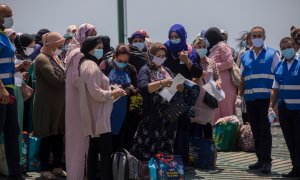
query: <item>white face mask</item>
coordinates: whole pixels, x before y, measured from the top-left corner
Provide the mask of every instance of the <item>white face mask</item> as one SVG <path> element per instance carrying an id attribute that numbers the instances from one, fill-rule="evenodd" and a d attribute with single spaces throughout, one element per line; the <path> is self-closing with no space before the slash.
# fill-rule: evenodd
<path id="1" fill-rule="evenodd" d="M 60 49 L 56 49 L 54 53 L 56 55 L 54 56 L 59 56 L 61 54 L 62 50 Z"/>
<path id="2" fill-rule="evenodd" d="M 162 58 L 155 56 L 153 56 L 152 62 L 157 66 L 160 66 L 165 62 L 166 58 L 164 58 L 166 57 Z"/>
<path id="3" fill-rule="evenodd" d="M 6 29 L 11 28 L 13 25 L 14 24 L 12 16 L 10 17 L 3 18 L 4 20 L 3 24 L 1 25 Z"/>
<path id="4" fill-rule="evenodd" d="M 34 49 L 35 48 L 26 47 L 25 51 L 24 49 L 24 54 L 28 56 L 29 56 L 33 53 Z"/>

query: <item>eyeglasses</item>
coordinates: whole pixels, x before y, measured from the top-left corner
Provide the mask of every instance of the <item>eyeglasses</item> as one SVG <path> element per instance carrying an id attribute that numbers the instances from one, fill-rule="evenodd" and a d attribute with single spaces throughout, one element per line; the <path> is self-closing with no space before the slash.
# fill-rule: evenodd
<path id="1" fill-rule="evenodd" d="M 263 35 L 261 34 L 255 34 L 251 36 L 253 40 L 254 39 L 259 38 L 263 38 Z"/>

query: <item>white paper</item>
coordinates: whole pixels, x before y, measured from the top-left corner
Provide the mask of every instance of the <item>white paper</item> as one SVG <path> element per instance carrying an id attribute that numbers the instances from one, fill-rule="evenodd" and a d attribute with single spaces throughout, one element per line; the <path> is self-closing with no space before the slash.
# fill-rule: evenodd
<path id="1" fill-rule="evenodd" d="M 172 81 L 172 85 L 169 87 L 165 87 L 165 88 L 161 90 L 159 94 L 165 99 L 168 101 L 170 101 L 177 91 L 177 85 L 182 84 L 184 83 L 186 79 L 180 74 L 177 74 L 175 78 Z"/>
<path id="2" fill-rule="evenodd" d="M 225 99 L 225 94 L 223 90 L 217 88 L 216 83 L 212 80 L 209 81 L 209 82 L 202 86 L 206 91 L 207 92 L 212 96 L 218 100 L 218 101 L 222 101 L 221 100 Z"/>
<path id="3" fill-rule="evenodd" d="M 115 85 L 111 85 L 111 90 L 116 90 L 121 88 L 117 85 L 115 84 L 114 84 Z M 116 102 L 120 97 L 119 96 L 116 100 L 115 98 L 113 102 Z"/>

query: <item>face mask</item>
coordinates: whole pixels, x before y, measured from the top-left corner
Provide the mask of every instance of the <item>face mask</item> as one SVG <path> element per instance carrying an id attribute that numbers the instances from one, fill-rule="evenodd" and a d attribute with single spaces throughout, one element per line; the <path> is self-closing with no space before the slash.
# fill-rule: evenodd
<path id="1" fill-rule="evenodd" d="M 117 61 L 115 61 L 115 63 L 118 67 L 122 69 L 128 65 L 128 63 L 121 63 Z"/>
<path id="2" fill-rule="evenodd" d="M 95 49 L 94 54 L 93 55 L 98 59 L 102 58 L 103 54 L 103 49 Z"/>
<path id="3" fill-rule="evenodd" d="M 283 50 L 282 51 L 282 55 L 283 55 L 285 59 L 289 59 L 289 60 L 293 58 L 295 55 L 295 53 L 294 48 L 288 48 Z"/>
<path id="4" fill-rule="evenodd" d="M 2 26 L 7 29 L 12 27 L 14 23 L 13 20 L 13 18 L 11 17 L 7 17 L 5 18 L 4 19 L 4 24 L 3 22 Z"/>
<path id="5" fill-rule="evenodd" d="M 164 58 L 166 57 L 162 58 L 155 56 L 153 56 L 152 62 L 157 66 L 160 66 L 165 62 L 166 58 Z"/>
<path id="6" fill-rule="evenodd" d="M 24 54 L 28 56 L 29 56 L 33 53 L 34 49 L 35 48 L 26 47 L 25 51 L 24 49 Z"/>
<path id="7" fill-rule="evenodd" d="M 177 39 L 171 39 L 172 44 L 179 44 L 181 41 L 181 39 L 179 38 Z"/>
<path id="8" fill-rule="evenodd" d="M 201 58 L 205 57 L 207 53 L 207 49 L 205 48 L 199 48 L 201 49 L 196 49 L 196 51 L 200 57 Z"/>
<path id="9" fill-rule="evenodd" d="M 59 56 L 61 54 L 62 50 L 60 49 L 56 49 L 54 53 L 56 55 L 54 56 Z"/>
<path id="10" fill-rule="evenodd" d="M 243 47 L 247 47 L 247 43 L 244 39 L 241 43 L 242 48 Z"/>
<path id="11" fill-rule="evenodd" d="M 131 44 L 136 47 L 141 51 L 144 49 L 145 45 L 144 43 L 140 42 L 136 43 Z"/>
<path id="12" fill-rule="evenodd" d="M 262 38 L 255 38 L 257 39 L 252 39 L 253 46 L 258 48 L 263 46 L 264 42 L 264 39 Z"/>

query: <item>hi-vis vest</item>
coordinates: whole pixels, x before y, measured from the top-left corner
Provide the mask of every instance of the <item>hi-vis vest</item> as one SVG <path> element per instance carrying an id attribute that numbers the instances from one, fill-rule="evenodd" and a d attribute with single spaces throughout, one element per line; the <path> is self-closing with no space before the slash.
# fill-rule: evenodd
<path id="1" fill-rule="evenodd" d="M 298 61 L 296 59 L 288 71 L 287 62 L 285 61 L 280 62 L 277 67 L 275 73 L 275 79 L 279 86 L 279 97 L 278 102 L 279 108 L 285 101 L 286 107 L 287 109 L 292 110 L 300 110 L 300 71 L 299 73 L 300 65 L 300 58 L 299 56 Z"/>
<path id="2" fill-rule="evenodd" d="M 0 78 L 5 87 L 8 87 L 13 88 L 14 86 L 14 77 L 15 69 L 13 60 L 14 58 L 14 50 L 10 42 L 10 41 L 3 31 L 0 31 Z"/>
<path id="3" fill-rule="evenodd" d="M 244 93 L 244 97 L 246 101 L 253 101 L 259 99 L 269 99 L 270 97 L 274 76 L 271 70 L 274 56 L 277 51 L 271 48 L 264 48 L 256 59 L 255 60 L 254 53 L 254 52 L 250 50 L 244 52 L 241 58 L 241 61 L 244 69 L 242 73 L 242 75 L 244 79 L 244 86 L 245 90 Z"/>

